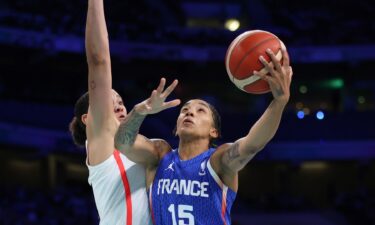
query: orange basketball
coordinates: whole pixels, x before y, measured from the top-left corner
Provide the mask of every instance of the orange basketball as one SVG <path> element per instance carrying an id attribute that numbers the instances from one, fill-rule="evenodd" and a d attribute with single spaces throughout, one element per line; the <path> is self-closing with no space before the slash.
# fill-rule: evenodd
<path id="1" fill-rule="evenodd" d="M 282 43 L 277 36 L 269 32 L 260 30 L 251 30 L 243 33 L 234 39 L 228 48 L 225 59 L 226 69 L 231 81 L 240 89 L 248 93 L 261 94 L 269 92 L 270 90 L 268 83 L 256 75 L 253 75 L 253 71 L 259 71 L 264 73 L 262 74 L 267 74 L 266 70 L 259 59 L 262 55 L 268 62 L 272 61 L 266 52 L 268 48 L 272 50 L 278 60 L 282 59 L 281 47 Z"/>

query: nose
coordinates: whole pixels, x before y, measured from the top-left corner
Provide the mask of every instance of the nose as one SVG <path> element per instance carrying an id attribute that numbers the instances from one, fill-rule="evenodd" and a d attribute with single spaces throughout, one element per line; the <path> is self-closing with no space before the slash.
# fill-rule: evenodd
<path id="1" fill-rule="evenodd" d="M 188 110 L 185 115 L 188 116 L 192 116 L 193 118 L 194 114 L 192 111 L 192 110 Z"/>
<path id="2" fill-rule="evenodd" d="M 115 107 L 115 113 L 122 112 L 124 111 L 124 107 L 120 106 L 116 106 L 118 107 Z"/>

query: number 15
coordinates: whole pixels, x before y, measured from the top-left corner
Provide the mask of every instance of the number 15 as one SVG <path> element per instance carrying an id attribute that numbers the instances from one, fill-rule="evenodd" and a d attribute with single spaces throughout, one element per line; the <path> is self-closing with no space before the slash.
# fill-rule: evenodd
<path id="1" fill-rule="evenodd" d="M 189 205 L 178 205 L 178 214 L 177 212 L 178 220 L 178 224 L 177 223 L 175 210 L 175 206 L 176 205 L 172 204 L 168 207 L 168 211 L 171 213 L 173 225 L 191 225 L 195 225 L 194 217 L 192 214 L 193 210 L 193 206 Z M 188 223 L 185 223 L 184 219 L 188 219 Z"/>

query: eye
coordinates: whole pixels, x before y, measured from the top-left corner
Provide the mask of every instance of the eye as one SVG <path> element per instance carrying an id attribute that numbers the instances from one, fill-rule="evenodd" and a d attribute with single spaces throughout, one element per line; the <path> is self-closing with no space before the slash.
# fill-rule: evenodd
<path id="1" fill-rule="evenodd" d="M 189 109 L 186 108 L 183 108 L 182 107 L 181 112 L 185 112 Z"/>
<path id="2" fill-rule="evenodd" d="M 199 107 L 198 112 L 205 112 L 205 109 L 204 108 L 200 108 Z"/>

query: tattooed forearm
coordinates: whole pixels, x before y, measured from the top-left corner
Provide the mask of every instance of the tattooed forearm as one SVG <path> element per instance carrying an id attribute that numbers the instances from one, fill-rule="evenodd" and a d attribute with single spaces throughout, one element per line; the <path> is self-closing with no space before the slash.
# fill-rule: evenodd
<path id="1" fill-rule="evenodd" d="M 127 117 L 125 121 L 121 123 L 115 136 L 115 145 L 118 150 L 121 146 L 128 145 L 133 145 L 136 139 L 140 127 L 142 123 L 145 118 L 145 115 L 142 115 L 137 113 L 133 110 L 132 110 Z"/>

